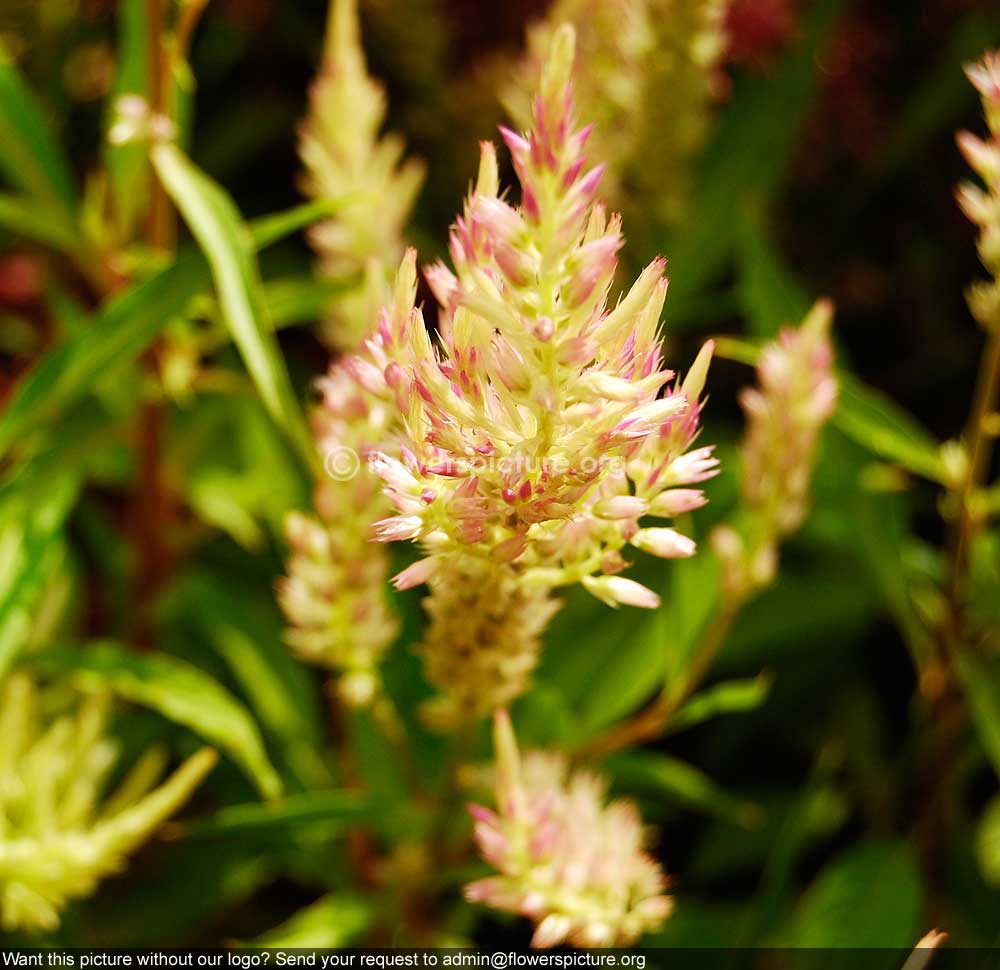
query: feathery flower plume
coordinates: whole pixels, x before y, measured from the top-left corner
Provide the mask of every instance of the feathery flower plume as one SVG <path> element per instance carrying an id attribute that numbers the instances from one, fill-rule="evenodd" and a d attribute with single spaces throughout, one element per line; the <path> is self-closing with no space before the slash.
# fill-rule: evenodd
<path id="1" fill-rule="evenodd" d="M 962 183 L 957 192 L 958 201 L 967 217 L 980 228 L 978 251 L 984 265 L 993 277 L 991 281 L 978 283 L 969 288 L 967 296 L 972 313 L 986 330 L 1000 329 L 1000 52 L 987 53 L 981 61 L 966 68 L 968 78 L 980 93 L 990 135 L 985 141 L 967 131 L 958 134 L 958 144 L 967 161 L 985 185 L 985 191 L 970 182 Z"/>
<path id="2" fill-rule="evenodd" d="M 439 570 L 468 556 L 486 561 L 539 589 L 581 582 L 606 602 L 656 606 L 656 595 L 614 576 L 628 565 L 622 553 L 629 544 L 669 558 L 692 554 L 693 543 L 670 539 L 662 530 L 640 529 L 641 517 L 673 515 L 672 488 L 697 484 L 716 472 L 710 448 L 687 452 L 697 433 L 701 394 L 712 349 L 707 344 L 685 379 L 668 385 L 673 373 L 664 369 L 657 327 L 666 292 L 663 260 L 654 260 L 616 305 L 607 303 L 621 241 L 620 220 L 594 201 L 602 167 L 587 168 L 583 150 L 590 129 L 576 127 L 570 81 L 574 42 L 572 27 L 557 30 L 534 107 L 534 126 L 524 134 L 503 130 L 522 189 L 520 206 L 510 205 L 500 194 L 494 146 L 483 144 L 478 180 L 449 237 L 454 272 L 438 263 L 426 275 L 441 306 L 438 347 L 432 343 L 418 311 L 393 317 L 400 329 L 383 328 L 379 344 L 397 349 L 383 376 L 394 388 L 404 411 L 402 461 L 384 456 L 378 468 L 398 514 L 379 522 L 376 535 L 384 541 L 418 540 Z"/>
<path id="3" fill-rule="evenodd" d="M 739 398 L 747 421 L 742 453 L 742 487 L 744 503 L 751 515 L 753 537 L 748 548 L 733 530 L 723 526 L 715 532 L 714 545 L 726 565 L 730 592 L 745 594 L 772 581 L 777 562 L 777 542 L 800 527 L 808 509 L 809 490 L 820 430 L 835 411 L 838 387 L 833 370 L 833 351 L 829 336 L 834 306 L 826 299 L 816 303 L 798 329 L 786 328 L 763 349 L 757 371 L 759 387 L 745 389 Z"/>
<path id="4" fill-rule="evenodd" d="M 325 334 L 332 348 L 352 351 L 368 332 L 379 306 L 389 298 L 386 268 L 396 265 L 403 251 L 403 231 L 424 176 L 423 164 L 411 159 L 401 162 L 404 149 L 402 139 L 392 133 L 378 137 L 386 115 L 386 98 L 382 87 L 368 75 L 361 45 L 356 0 L 332 0 L 322 66 L 310 92 L 309 114 L 300 131 L 300 155 L 305 168 L 303 186 L 310 198 L 337 201 L 336 213 L 313 228 L 309 238 L 320 259 L 321 273 L 334 280 L 362 274 L 366 284 L 353 293 L 339 296 L 330 311 Z"/>
<path id="5" fill-rule="evenodd" d="M 531 125 L 534 86 L 558 25 L 568 21 L 576 29 L 579 63 L 587 67 L 574 73 L 574 95 L 581 114 L 596 123 L 589 149 L 607 164 L 601 186 L 603 195 L 613 205 L 629 212 L 640 205 L 648 216 L 651 206 L 659 218 L 671 223 L 681 214 L 687 186 L 687 168 L 705 133 L 715 70 L 725 47 L 722 26 L 724 4 L 717 0 L 558 0 L 545 19 L 528 28 L 527 51 L 511 82 L 502 93 L 502 100 L 514 122 L 525 128 Z M 648 157 L 657 158 L 651 177 L 646 175 Z"/>
<path id="6" fill-rule="evenodd" d="M 474 882 L 465 889 L 468 900 L 523 915 L 536 923 L 532 946 L 549 947 L 565 942 L 584 947 L 624 946 L 661 925 L 672 909 L 672 900 L 665 893 L 667 882 L 658 864 L 642 849 L 647 836 L 635 805 L 626 799 L 606 803 L 606 786 L 599 777 L 583 770 L 570 773 L 566 760 L 558 754 L 532 751 L 521 758 L 507 713 L 499 710 L 494 718 L 494 749 L 496 761 L 496 811 L 475 805 L 469 807 L 475 822 L 475 839 L 483 857 L 499 874 Z"/>
<path id="7" fill-rule="evenodd" d="M 6 930 L 50 931 L 58 926 L 62 909 L 70 900 L 91 895 L 101 879 L 124 868 L 126 856 L 140 845 L 185 802 L 216 763 L 215 751 L 205 748 L 191 757 L 157 788 L 165 758 L 153 750 L 140 759 L 114 792 L 104 798 L 104 787 L 119 755 L 116 743 L 105 735 L 109 706 L 107 696 L 91 695 L 53 719 L 47 713 L 58 698 L 42 696 L 29 675 L 18 672 L 6 679 L 0 699 L 0 925 Z"/>
<path id="8" fill-rule="evenodd" d="M 387 601 L 388 557 L 384 549 L 371 541 L 373 525 L 390 510 L 378 477 L 370 473 L 378 447 L 386 447 L 399 420 L 399 406 L 384 377 L 388 360 L 377 332 L 356 355 L 333 362 L 328 375 L 318 382 L 322 400 L 312 415 L 314 433 L 328 475 L 315 488 L 315 516 L 291 513 L 284 526 L 291 551 L 287 577 L 277 581 L 278 600 L 290 624 L 284 639 L 302 659 L 339 673 L 338 690 L 344 701 L 356 706 L 368 705 L 378 694 L 378 662 L 398 632 L 398 622 Z M 395 285 L 395 303 L 382 310 L 383 320 L 390 320 L 394 313 L 409 319 L 416 293 L 415 254 L 409 250 L 400 268 Z M 381 329 L 387 334 L 391 328 L 385 322 Z"/>

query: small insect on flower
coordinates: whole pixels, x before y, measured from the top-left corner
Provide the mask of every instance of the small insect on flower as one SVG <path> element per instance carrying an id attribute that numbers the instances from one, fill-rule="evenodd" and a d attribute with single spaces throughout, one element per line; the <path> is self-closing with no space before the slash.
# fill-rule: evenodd
<path id="1" fill-rule="evenodd" d="M 494 719 L 496 810 L 470 805 L 475 825 L 475 840 L 484 859 L 499 873 L 472 883 L 465 889 L 468 900 L 524 915 L 536 924 L 532 946 L 549 947 L 565 942 L 584 947 L 625 946 L 660 926 L 672 910 L 672 899 L 665 894 L 667 882 L 658 864 L 643 849 L 646 833 L 635 805 L 626 800 L 606 801 L 606 784 L 590 771 L 571 772 L 565 759 L 556 753 L 531 752 L 521 758 L 507 712 L 498 710 Z"/>

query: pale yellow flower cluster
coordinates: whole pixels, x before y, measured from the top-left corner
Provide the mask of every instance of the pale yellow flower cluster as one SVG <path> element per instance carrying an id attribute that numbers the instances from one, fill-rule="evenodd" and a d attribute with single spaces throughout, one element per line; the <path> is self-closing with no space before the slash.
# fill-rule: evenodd
<path id="1" fill-rule="evenodd" d="M 41 691 L 27 674 L 18 673 L 8 677 L 0 695 L 0 924 L 6 930 L 50 930 L 58 926 L 62 909 L 71 900 L 93 894 L 100 879 L 124 869 L 126 856 L 138 847 L 187 800 L 216 762 L 215 752 L 205 748 L 191 757 L 157 788 L 164 765 L 164 755 L 152 749 L 140 759 L 108 797 L 103 792 L 118 757 L 118 746 L 106 733 L 110 699 L 92 694 L 78 703 L 67 705 L 53 689 Z"/>
<path id="2" fill-rule="evenodd" d="M 356 0 L 333 0 L 322 65 L 310 92 L 309 112 L 300 132 L 300 153 L 305 169 L 303 183 L 309 197 L 330 201 L 337 205 L 334 214 L 311 229 L 310 241 L 320 257 L 321 274 L 336 280 L 358 276 L 366 282 L 333 302 L 324 332 L 329 344 L 336 350 L 353 350 L 368 332 L 379 307 L 389 296 L 389 274 L 402 255 L 404 230 L 424 177 L 424 166 L 415 159 L 403 160 L 404 143 L 396 134 L 379 135 L 387 113 L 384 89 L 367 72 L 360 37 Z"/>
<path id="3" fill-rule="evenodd" d="M 530 126 L 534 86 L 557 27 L 566 21 L 575 27 L 580 68 L 573 75 L 576 102 L 581 114 L 596 123 L 590 146 L 592 153 L 607 164 L 601 191 L 610 204 L 630 215 L 641 209 L 644 215 L 672 225 L 683 213 L 689 190 L 688 169 L 707 132 L 715 77 L 725 45 L 723 26 L 725 2 L 714 0 L 557 0 L 544 19 L 529 27 L 526 53 L 501 97 L 511 117 L 521 128 Z"/>

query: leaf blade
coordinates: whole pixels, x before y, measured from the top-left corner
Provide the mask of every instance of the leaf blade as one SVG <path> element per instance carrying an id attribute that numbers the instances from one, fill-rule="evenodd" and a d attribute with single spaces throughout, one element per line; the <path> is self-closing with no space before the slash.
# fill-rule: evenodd
<path id="1" fill-rule="evenodd" d="M 265 797 L 274 798 L 281 794 L 281 781 L 269 760 L 256 725 L 246 708 L 221 685 L 199 668 L 166 654 L 138 653 L 112 641 L 98 641 L 80 649 L 55 649 L 31 658 L 31 663 L 47 671 L 64 674 L 84 690 L 109 688 L 126 699 L 151 708 L 173 721 L 187 727 L 227 752 L 244 770 Z"/>

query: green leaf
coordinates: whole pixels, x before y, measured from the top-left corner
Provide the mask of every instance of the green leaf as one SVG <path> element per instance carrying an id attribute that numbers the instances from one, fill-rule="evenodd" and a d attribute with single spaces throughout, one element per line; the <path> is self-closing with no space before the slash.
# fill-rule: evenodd
<path id="1" fill-rule="evenodd" d="M 756 709 L 764 703 L 770 691 L 773 679 L 770 674 L 762 674 L 752 679 L 727 681 L 713 686 L 694 696 L 671 717 L 668 727 L 671 733 L 694 726 L 722 714 L 742 713 Z"/>
<path id="2" fill-rule="evenodd" d="M 942 482 L 946 479 L 938 443 L 909 415 L 886 396 L 864 385 L 842 370 L 838 375 L 840 386 L 840 397 L 833 424 L 856 442 L 879 456 L 931 481 Z"/>
<path id="3" fill-rule="evenodd" d="M 919 423 L 886 396 L 865 385 L 841 368 L 837 375 L 840 388 L 837 408 L 832 423 L 855 442 L 876 455 L 913 473 L 937 482 L 945 481 L 945 472 L 938 445 Z M 727 336 L 716 341 L 716 355 L 754 367 L 759 362 L 761 343 Z"/>
<path id="4" fill-rule="evenodd" d="M 0 419 L 0 456 L 30 431 L 57 418 L 93 388 L 112 366 L 123 367 L 134 361 L 169 320 L 182 314 L 193 295 L 207 284 L 207 273 L 202 259 L 196 254 L 188 254 L 166 269 L 147 280 L 130 288 L 104 306 L 86 329 L 76 337 L 51 351 L 18 385 Z"/>
<path id="5" fill-rule="evenodd" d="M 372 817 L 372 805 L 355 793 L 343 791 L 323 791 L 290 796 L 280 801 L 244 804 L 226 807 L 208 819 L 185 824 L 181 830 L 186 837 L 199 838 L 230 836 L 244 837 L 252 833 L 281 831 L 320 822 L 335 829 L 341 824 L 355 823 Z"/>
<path id="6" fill-rule="evenodd" d="M 648 792 L 659 795 L 666 795 L 696 809 L 747 828 L 753 828 L 762 823 L 762 813 L 759 806 L 729 794 L 702 772 L 688 763 L 666 755 L 636 752 L 612 758 L 604 765 L 617 784 L 630 791 Z"/>
<path id="7" fill-rule="evenodd" d="M 109 688 L 128 700 L 150 707 L 169 719 L 185 726 L 228 753 L 255 782 L 263 795 L 271 799 L 281 794 L 281 781 L 267 757 L 257 726 L 244 706 L 217 682 L 202 670 L 167 654 L 136 652 L 111 641 L 99 641 L 78 649 L 61 649 L 49 651 L 32 658 L 32 663 L 44 670 L 65 675 L 82 689 L 89 690 Z"/>
<path id="8" fill-rule="evenodd" d="M 261 724 L 276 741 L 284 761 L 306 787 L 321 787 L 331 782 L 330 773 L 323 760 L 323 719 L 313 680 L 280 640 L 280 620 L 276 612 L 264 614 L 222 578 L 204 574 L 188 575 L 176 593 L 175 610 L 194 626 L 223 658 L 248 699 Z"/>
<path id="9" fill-rule="evenodd" d="M 984 655 L 977 650 L 962 648 L 954 658 L 955 668 L 965 693 L 974 726 L 984 750 L 998 777 L 1000 777 L 1000 661 L 993 657 Z"/>
<path id="10" fill-rule="evenodd" d="M 783 260 L 751 218 L 747 216 L 743 219 L 738 244 L 740 302 L 747 319 L 750 332 L 759 337 L 774 337 L 782 325 L 795 324 L 805 316 L 810 304 L 808 294 L 788 270 Z"/>
<path id="11" fill-rule="evenodd" d="M 276 329 L 299 323 L 312 323 L 324 317 L 333 301 L 359 284 L 354 279 L 341 282 L 318 280 L 310 276 L 297 276 L 267 281 L 264 285 L 264 296 L 273 324 Z"/>
<path id="12" fill-rule="evenodd" d="M 148 146 L 139 140 L 116 145 L 104 137 L 104 158 L 113 205 L 113 214 L 119 239 L 128 240 L 148 204 L 152 176 L 148 156 Z M 149 100 L 150 61 L 147 4 L 144 0 L 118 0 L 118 16 L 117 71 L 114 85 L 105 110 L 105 131 L 114 123 L 117 99 L 129 94 Z"/>
<path id="13" fill-rule="evenodd" d="M 63 251 L 73 250 L 78 244 L 79 240 L 72 226 L 52 216 L 47 210 L 41 209 L 30 198 L 0 193 L 0 225 L 15 235 L 41 243 Z"/>
<path id="14" fill-rule="evenodd" d="M 909 849 L 904 844 L 879 842 L 859 845 L 847 850 L 825 866 L 802 899 L 787 941 L 788 945 L 821 949 L 848 947 L 854 949 L 895 947 L 910 949 L 920 934 L 920 917 L 923 895 L 920 871 Z"/>
<path id="15" fill-rule="evenodd" d="M 296 446 L 309 467 L 315 467 L 319 460 L 294 393 L 267 311 L 250 232 L 231 199 L 224 190 L 198 169 L 173 145 L 156 146 L 152 155 L 154 165 L 163 185 L 184 217 L 210 264 L 223 316 L 263 400 L 271 415 Z M 288 231 L 288 223 L 269 233 Z"/>
<path id="16" fill-rule="evenodd" d="M 0 169 L 11 182 L 69 228 L 75 225 L 76 196 L 69 166 L 46 122 L 41 107 L 23 81 L 9 56 L 0 44 Z"/>
<path id="17" fill-rule="evenodd" d="M 259 218 L 250 223 L 250 234 L 254 244 L 259 249 L 263 249 L 277 241 L 333 214 L 342 204 L 338 200 L 324 199 L 298 205 L 288 210 Z M 201 172 L 199 176 L 210 185 L 215 185 Z"/>
<path id="18" fill-rule="evenodd" d="M 283 923 L 246 944 L 251 947 L 288 948 L 338 948 L 348 945 L 358 939 L 370 926 L 374 917 L 372 903 L 358 896 L 344 893 L 331 893 L 299 911 Z"/>
<path id="19" fill-rule="evenodd" d="M 978 823 L 976 834 L 976 853 L 980 869 L 987 882 L 994 886 L 1000 886 L 1000 797 L 995 797 L 989 802 Z"/>
<path id="20" fill-rule="evenodd" d="M 210 277 L 204 258 L 196 251 L 187 251 L 180 254 L 173 264 L 145 280 L 135 284 L 106 303 L 77 335 L 52 350 L 19 382 L 0 417 L 0 458 L 33 429 L 56 420 L 91 391 L 112 367 L 127 368 L 171 320 L 184 315 L 192 299 L 208 288 Z M 280 238 L 272 230 L 261 234 L 265 243 L 269 244 Z M 286 230 L 294 226 L 294 220 L 286 219 L 281 224 Z"/>
<path id="21" fill-rule="evenodd" d="M 7 671 L 29 638 L 35 618 L 36 607 L 64 557 L 65 551 L 62 539 L 63 526 L 78 493 L 79 483 L 75 476 L 63 475 L 41 484 L 28 501 L 6 501 L 0 519 L 0 680 Z"/>

